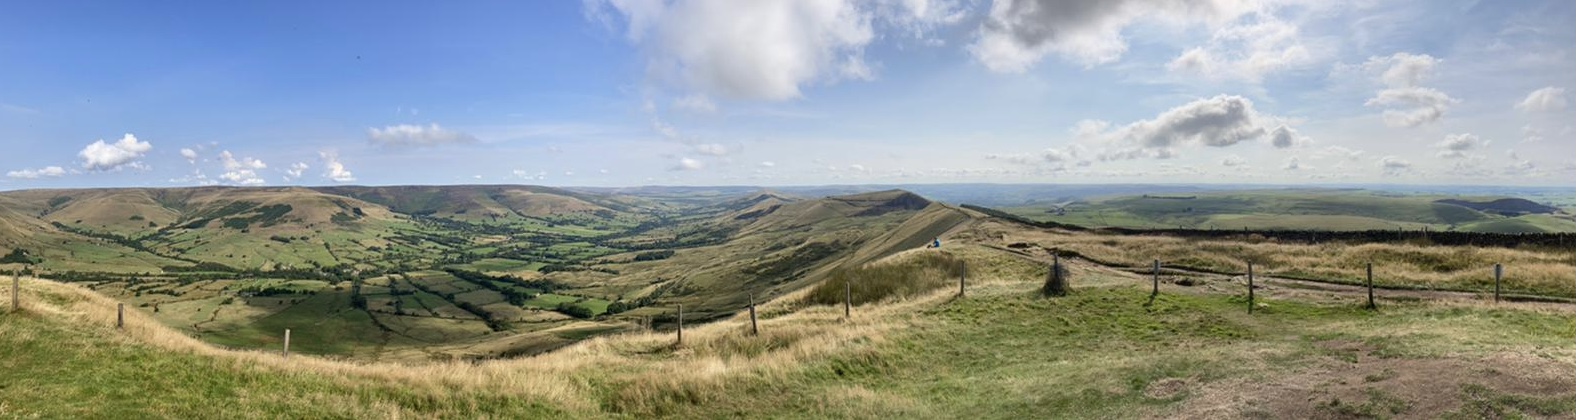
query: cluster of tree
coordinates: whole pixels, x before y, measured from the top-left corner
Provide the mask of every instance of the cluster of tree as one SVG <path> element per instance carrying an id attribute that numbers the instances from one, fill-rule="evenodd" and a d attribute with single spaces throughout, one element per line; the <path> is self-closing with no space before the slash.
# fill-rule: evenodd
<path id="1" fill-rule="evenodd" d="M 595 314 L 593 310 L 583 305 L 571 302 L 562 302 L 555 309 L 556 311 L 575 318 L 584 319 L 594 318 Z"/>
<path id="2" fill-rule="evenodd" d="M 143 246 L 139 240 L 111 233 L 91 231 L 93 230 L 78 228 L 57 221 L 50 223 L 59 230 L 74 234 L 105 240 L 134 249 L 151 253 L 152 251 Z"/>
<path id="3" fill-rule="evenodd" d="M 634 261 L 638 262 L 643 261 L 650 261 L 663 260 L 671 257 L 675 254 L 674 250 L 669 249 L 667 250 L 663 250 L 643 252 L 639 253 L 634 257 Z"/>
<path id="4" fill-rule="evenodd" d="M 33 264 L 37 262 L 31 257 L 27 251 L 21 248 L 15 248 L 3 257 L 0 257 L 0 264 Z"/>
<path id="5" fill-rule="evenodd" d="M 536 297 L 536 295 L 513 287 L 501 286 L 495 282 L 511 283 L 546 291 L 554 290 L 562 286 L 546 280 L 536 280 L 528 281 L 515 276 L 492 276 L 478 272 L 454 269 L 445 270 L 457 278 L 480 286 L 486 289 L 500 293 L 511 305 L 522 306 L 526 302 Z M 525 286 L 528 284 L 538 285 L 543 287 Z"/>
<path id="6" fill-rule="evenodd" d="M 183 273 L 206 272 L 215 272 L 232 273 L 240 271 L 224 264 L 213 262 L 199 262 L 191 266 L 187 267 L 183 266 L 164 266 L 160 268 L 167 273 Z"/>

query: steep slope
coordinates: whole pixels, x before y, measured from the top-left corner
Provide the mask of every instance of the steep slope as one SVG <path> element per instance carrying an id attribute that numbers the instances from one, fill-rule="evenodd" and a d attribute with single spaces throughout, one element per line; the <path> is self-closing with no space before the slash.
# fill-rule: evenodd
<path id="1" fill-rule="evenodd" d="M 325 193 L 346 196 L 384 205 L 394 211 L 407 214 L 473 220 L 532 217 L 539 218 L 570 213 L 593 213 L 615 211 L 630 211 L 648 203 L 628 197 L 599 196 L 550 187 L 501 185 L 497 186 L 475 185 L 456 186 L 318 187 L 313 189 Z"/>
<path id="2" fill-rule="evenodd" d="M 688 319 L 705 319 L 723 316 L 746 306 L 752 294 L 759 300 L 793 292 L 821 280 L 836 267 L 866 263 L 904 250 L 923 247 L 933 239 L 972 219 L 965 213 L 903 191 L 880 192 L 783 203 L 774 203 L 781 197 L 753 196 L 737 203 L 753 203 L 751 208 L 764 205 L 773 210 L 754 218 L 720 217 L 709 223 L 747 223 L 726 241 L 718 245 L 675 250 L 672 256 L 659 261 L 632 261 L 610 267 L 622 274 L 600 278 L 581 278 L 574 281 L 599 284 L 607 293 L 622 296 L 627 300 L 643 300 L 656 307 L 684 303 Z M 640 317 L 661 313 L 637 308 L 625 316 Z"/>
<path id="3" fill-rule="evenodd" d="M 35 246 L 46 259 L 40 268 L 63 271 L 160 273 L 162 268 L 189 266 L 197 262 L 212 262 L 238 268 L 270 269 L 305 266 L 333 266 L 380 258 L 379 251 L 392 245 L 386 238 L 415 228 L 409 221 L 379 205 L 302 188 L 258 188 L 202 187 L 169 189 L 128 188 L 124 189 L 35 190 L 0 193 L 0 247 Z"/>

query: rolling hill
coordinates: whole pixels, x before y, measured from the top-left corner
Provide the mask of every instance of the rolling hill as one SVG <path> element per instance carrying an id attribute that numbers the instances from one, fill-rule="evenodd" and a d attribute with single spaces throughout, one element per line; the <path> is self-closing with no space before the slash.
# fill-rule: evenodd
<path id="1" fill-rule="evenodd" d="M 1525 199 L 1482 197 L 1450 198 L 1424 194 L 1403 194 L 1357 189 L 1289 189 L 1172 193 L 1098 198 L 1053 205 L 1033 205 L 1008 208 L 1009 212 L 1031 219 L 1090 227 L 1117 227 L 1143 229 L 1189 228 L 1194 229 L 1316 230 L 1346 231 L 1359 230 L 1421 230 L 1505 233 L 1576 232 L 1576 217 Z"/>

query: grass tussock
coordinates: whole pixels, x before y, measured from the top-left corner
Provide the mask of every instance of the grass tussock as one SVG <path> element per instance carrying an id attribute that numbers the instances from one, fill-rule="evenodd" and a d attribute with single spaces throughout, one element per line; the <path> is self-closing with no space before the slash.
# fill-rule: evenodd
<path id="1" fill-rule="evenodd" d="M 960 276 L 966 275 L 966 267 L 961 259 L 949 253 L 941 252 L 917 252 L 894 260 L 856 267 L 846 267 L 835 270 L 827 280 L 811 289 L 804 301 L 811 304 L 825 305 L 842 304 L 845 300 L 845 293 L 851 295 L 852 304 L 861 305 L 891 299 L 900 299 L 916 297 L 950 285 L 956 286 Z"/>

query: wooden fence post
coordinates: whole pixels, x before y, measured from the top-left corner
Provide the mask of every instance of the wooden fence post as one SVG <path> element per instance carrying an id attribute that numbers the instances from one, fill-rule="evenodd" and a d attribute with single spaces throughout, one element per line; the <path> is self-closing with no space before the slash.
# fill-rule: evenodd
<path id="1" fill-rule="evenodd" d="M 1495 283 L 1495 290 L 1494 295 L 1495 301 L 1497 304 L 1500 300 L 1501 290 L 1501 282 L 1503 271 L 1502 264 L 1496 263 L 1494 267 Z"/>
<path id="2" fill-rule="evenodd" d="M 1154 260 L 1153 265 L 1153 286 L 1152 297 L 1158 296 L 1158 281 L 1160 273 L 1160 260 Z"/>
<path id="3" fill-rule="evenodd" d="M 753 294 L 750 294 L 750 300 L 749 311 L 752 330 L 752 335 L 759 336 L 755 304 L 753 298 Z"/>
<path id="4" fill-rule="evenodd" d="M 683 340 L 683 317 L 682 304 L 677 304 L 677 344 L 682 346 Z"/>
<path id="5" fill-rule="evenodd" d="M 117 329 L 124 329 L 124 303 L 117 303 L 117 321 L 116 325 Z"/>
<path id="6" fill-rule="evenodd" d="M 1248 300 L 1248 313 L 1252 314 L 1255 306 L 1254 283 L 1253 264 L 1249 261 L 1247 264 Z"/>
<path id="7" fill-rule="evenodd" d="M 851 279 L 845 279 L 845 297 L 844 301 L 845 305 L 845 318 L 851 319 Z"/>
<path id="8" fill-rule="evenodd" d="M 291 331 L 290 329 L 284 329 L 283 353 L 283 357 L 288 360 L 289 354 L 289 347 L 290 341 Z"/>
<path id="9" fill-rule="evenodd" d="M 1367 263 L 1367 277 L 1368 299 L 1368 309 L 1373 310 L 1377 309 L 1377 307 L 1374 299 L 1373 280 L 1373 267 L 1372 263 Z"/>

